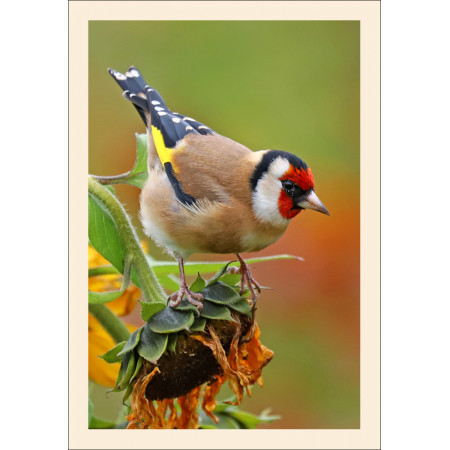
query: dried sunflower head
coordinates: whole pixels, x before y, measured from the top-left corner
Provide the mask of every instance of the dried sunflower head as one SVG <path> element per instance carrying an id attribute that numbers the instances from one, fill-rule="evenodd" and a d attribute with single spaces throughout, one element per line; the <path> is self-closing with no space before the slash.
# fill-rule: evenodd
<path id="1" fill-rule="evenodd" d="M 249 387 L 256 382 L 261 382 L 261 371 L 274 354 L 259 342 L 259 332 L 250 303 L 238 294 L 238 287 L 229 286 L 218 277 L 210 284 L 200 283 L 205 300 L 204 308 L 200 311 L 187 302 L 182 301 L 177 309 L 154 303 L 142 303 L 142 317 L 146 322 L 144 326 L 134 332 L 128 341 L 119 344 L 104 356 L 110 362 L 122 362 L 114 391 L 125 391 L 124 401 L 131 396 L 131 413 L 128 417 L 130 428 L 197 428 L 199 424 L 198 406 L 200 405 L 207 416 L 215 421 L 216 396 L 224 383 L 228 382 L 236 397 L 234 404 L 239 404 L 245 392 L 250 393 Z"/>

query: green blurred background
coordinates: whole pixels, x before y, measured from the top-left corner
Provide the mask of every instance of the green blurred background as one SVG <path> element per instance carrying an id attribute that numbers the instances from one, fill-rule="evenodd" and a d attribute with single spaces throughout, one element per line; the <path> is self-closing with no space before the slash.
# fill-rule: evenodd
<path id="1" fill-rule="evenodd" d="M 124 172 L 132 167 L 135 157 L 135 132 L 144 132 L 145 128 L 133 106 L 122 98 L 120 89 L 107 72 L 108 67 L 124 72 L 132 64 L 140 70 L 148 83 L 159 91 L 171 109 L 195 118 L 222 134 L 256 150 L 269 148 L 286 150 L 301 156 L 313 170 L 317 193 L 331 213 L 331 217 L 307 211 L 300 214 L 279 241 L 259 254 L 264 255 L 288 253 L 304 257 L 305 262 L 285 261 L 262 263 L 252 269 L 257 281 L 275 290 L 264 291 L 259 301 L 258 320 L 261 330 L 261 341 L 275 352 L 275 357 L 263 372 L 265 387 L 254 386 L 251 399 L 245 398 L 241 408 L 257 413 L 269 406 L 283 418 L 266 428 L 360 428 L 360 275 L 359 268 L 360 108 L 360 29 L 358 21 L 92 21 L 89 25 L 89 172 L 98 175 L 111 175 Z M 103 388 L 96 387 L 92 393 L 97 416 L 114 419 L 120 404 L 120 394 L 105 396 Z M 128 186 L 118 186 L 116 191 L 140 230 L 137 214 L 139 189 Z M 192 260 L 232 260 L 232 255 L 196 255 Z M 156 257 L 167 258 L 151 242 L 150 253 Z M 132 314 L 127 320 L 139 324 L 136 314 Z"/>

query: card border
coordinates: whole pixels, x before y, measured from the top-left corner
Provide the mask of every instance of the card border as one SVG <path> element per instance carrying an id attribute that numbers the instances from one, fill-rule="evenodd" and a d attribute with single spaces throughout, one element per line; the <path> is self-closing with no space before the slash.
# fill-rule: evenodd
<path id="1" fill-rule="evenodd" d="M 376 0 L 364 1 L 265 1 L 261 2 L 247 1 L 218 2 L 202 1 L 163 2 L 107 0 L 101 1 L 73 1 L 69 2 L 69 291 L 69 427 L 68 448 L 75 449 L 155 448 L 212 448 L 209 433 L 214 433 L 215 441 L 224 444 L 213 448 L 250 448 L 369 449 L 380 448 L 380 315 L 381 311 L 380 292 L 380 108 L 380 2 Z M 88 164 L 88 20 L 359 20 L 361 24 L 361 419 L 361 428 L 356 430 L 307 430 L 303 429 L 273 430 L 152 430 L 151 441 L 146 432 L 127 430 L 88 430 L 87 425 L 87 359 L 86 306 L 80 299 L 85 298 L 87 289 L 86 267 L 87 203 L 83 181 L 86 177 Z"/>

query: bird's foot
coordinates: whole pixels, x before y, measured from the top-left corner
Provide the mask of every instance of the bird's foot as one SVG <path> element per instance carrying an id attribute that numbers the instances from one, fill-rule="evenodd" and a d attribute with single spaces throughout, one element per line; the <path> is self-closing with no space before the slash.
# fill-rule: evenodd
<path id="1" fill-rule="evenodd" d="M 176 292 L 170 295 L 169 300 L 170 298 L 169 305 L 171 307 L 175 307 L 179 305 L 185 296 L 189 302 L 194 305 L 200 310 L 203 308 L 203 295 L 199 293 L 195 293 L 189 290 L 188 285 L 181 285 L 179 291 Z"/>
<path id="2" fill-rule="evenodd" d="M 243 259 L 240 258 L 240 267 L 232 267 L 229 269 L 230 273 L 238 273 L 241 275 L 240 288 L 240 296 L 246 291 L 246 287 L 250 290 L 252 302 L 252 306 L 255 307 L 258 296 L 261 292 L 261 286 L 253 277 L 248 266 Z"/>

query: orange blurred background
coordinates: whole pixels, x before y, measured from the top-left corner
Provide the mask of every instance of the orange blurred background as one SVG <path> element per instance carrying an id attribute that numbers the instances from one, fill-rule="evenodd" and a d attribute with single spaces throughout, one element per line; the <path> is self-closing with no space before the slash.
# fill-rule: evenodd
<path id="1" fill-rule="evenodd" d="M 255 150 L 269 148 L 286 150 L 301 156 L 313 170 L 317 193 L 330 212 L 330 217 L 305 210 L 294 219 L 283 238 L 257 255 L 269 255 L 287 253 L 304 257 L 304 262 L 290 260 L 261 263 L 253 267 L 253 274 L 260 283 L 274 289 L 264 291 L 259 300 L 257 317 L 261 330 L 261 341 L 275 352 L 274 360 L 263 370 L 264 388 L 254 387 L 251 399 L 245 399 L 241 408 L 257 413 L 268 407 L 283 418 L 265 427 L 270 428 L 360 428 L 360 352 L 359 135 L 359 21 L 221 22 L 90 21 L 89 33 L 89 172 L 98 175 L 113 175 L 130 170 L 135 160 L 135 132 L 144 133 L 144 125 L 132 105 L 123 99 L 119 88 L 107 72 L 108 66 L 123 72 L 132 64 L 140 70 L 147 82 L 159 91 L 171 109 L 195 118 L 217 131 Z M 103 388 L 95 387 L 93 394 L 97 415 L 107 418 L 120 404 L 120 393 L 105 397 Z M 138 188 L 120 185 L 115 190 L 141 233 L 138 218 Z M 196 255 L 192 260 L 232 260 L 234 255 Z M 151 242 L 149 251 L 154 257 L 167 258 Z M 140 324 L 135 312 L 130 318 Z"/>

